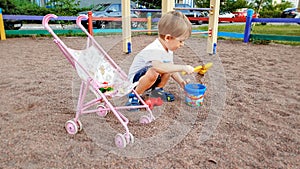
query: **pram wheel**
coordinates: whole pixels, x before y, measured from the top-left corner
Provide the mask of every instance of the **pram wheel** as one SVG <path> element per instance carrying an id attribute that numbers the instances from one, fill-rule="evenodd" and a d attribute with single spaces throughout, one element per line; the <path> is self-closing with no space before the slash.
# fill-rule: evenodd
<path id="1" fill-rule="evenodd" d="M 131 133 L 127 133 L 129 134 L 129 138 L 127 140 L 126 135 L 126 133 L 124 133 L 124 136 L 127 142 L 127 144 L 131 143 L 132 145 L 134 142 L 134 137 Z"/>
<path id="2" fill-rule="evenodd" d="M 140 121 L 140 123 L 145 124 L 151 123 L 152 121 L 150 117 L 146 115 L 142 115 L 144 116 L 141 116 Z"/>
<path id="3" fill-rule="evenodd" d="M 68 120 L 65 124 L 65 128 L 68 133 L 73 135 L 77 133 L 78 131 L 78 124 L 73 120 Z M 81 122 L 80 123 L 81 125 Z M 81 128 L 82 130 L 82 127 Z"/>
<path id="4" fill-rule="evenodd" d="M 97 114 L 102 117 L 105 117 L 107 115 L 108 111 L 104 109 L 106 109 L 107 108 L 103 105 L 98 105 L 100 106 L 97 106 L 98 111 Z"/>
<path id="5" fill-rule="evenodd" d="M 115 136 L 115 143 L 118 148 L 125 148 L 127 144 L 125 137 L 125 136 L 119 133 Z"/>

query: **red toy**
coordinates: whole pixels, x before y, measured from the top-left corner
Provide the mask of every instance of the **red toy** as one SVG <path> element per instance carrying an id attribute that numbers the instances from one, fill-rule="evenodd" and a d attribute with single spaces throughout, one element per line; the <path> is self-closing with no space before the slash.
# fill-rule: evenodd
<path id="1" fill-rule="evenodd" d="M 145 101 L 145 102 L 149 107 L 151 110 L 155 107 L 153 106 L 161 106 L 163 104 L 163 100 L 159 97 L 157 98 L 150 98 Z"/>

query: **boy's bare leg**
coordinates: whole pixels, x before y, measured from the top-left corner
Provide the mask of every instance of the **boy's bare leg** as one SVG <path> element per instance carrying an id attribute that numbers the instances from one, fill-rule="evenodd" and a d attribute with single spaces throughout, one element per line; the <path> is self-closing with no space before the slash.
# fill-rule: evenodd
<path id="1" fill-rule="evenodd" d="M 170 79 L 171 75 L 167 73 L 163 74 L 161 76 L 161 81 L 157 86 L 157 87 L 162 88 L 165 86 L 169 79 Z"/>
<path id="2" fill-rule="evenodd" d="M 154 68 L 149 68 L 145 75 L 140 78 L 139 81 L 139 82 L 135 90 L 136 90 L 136 92 L 140 95 L 142 94 L 154 84 L 159 74 L 160 73 L 156 72 Z"/>

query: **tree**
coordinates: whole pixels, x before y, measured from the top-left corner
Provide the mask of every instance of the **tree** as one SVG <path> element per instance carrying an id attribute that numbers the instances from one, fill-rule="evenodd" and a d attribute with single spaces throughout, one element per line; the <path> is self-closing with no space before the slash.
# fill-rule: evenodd
<path id="1" fill-rule="evenodd" d="M 247 1 L 245 0 L 221 0 L 220 5 L 220 11 L 236 11 L 238 9 L 243 8 L 247 8 L 249 6 Z M 200 8 L 209 8 L 210 6 L 210 0 L 195 0 L 195 5 Z"/>
<path id="2" fill-rule="evenodd" d="M 4 14 L 5 13 L 9 13 L 10 9 L 14 9 L 17 7 L 9 0 L 0 0 L 0 6 L 2 9 Z"/>
<path id="3" fill-rule="evenodd" d="M 65 9 L 75 8 L 79 7 L 80 3 L 80 1 L 72 0 L 51 0 L 49 1 L 48 1 L 47 5 L 51 5 L 57 7 Z"/>
<path id="4" fill-rule="evenodd" d="M 280 18 L 281 16 L 282 11 L 287 8 L 289 8 L 293 6 L 291 2 L 283 2 L 285 3 L 276 4 L 272 5 L 274 4 L 269 4 L 265 6 L 262 6 L 261 10 L 259 10 L 260 17 L 265 18 Z"/>
<path id="5" fill-rule="evenodd" d="M 30 2 L 33 0 L 0 0 L 0 6 L 3 7 L 3 13 L 7 14 L 26 15 L 40 15 L 42 16 L 51 13 L 55 14 L 59 16 L 76 16 L 78 12 L 82 10 L 83 9 L 78 8 L 79 4 L 79 0 L 77 3 L 76 0 L 50 0 L 49 4 L 53 7 L 51 8 L 47 8 L 38 6 L 36 3 Z"/>
<path id="6" fill-rule="evenodd" d="M 64 16 L 69 15 L 76 15 L 76 14 L 78 10 L 79 4 L 80 6 L 80 1 L 72 0 L 50 0 L 47 4 L 48 6 L 52 6 L 55 10 L 56 11 L 56 15 L 60 15 Z"/>
<path id="7" fill-rule="evenodd" d="M 248 6 L 249 6 L 247 1 L 245 0 L 224 0 L 220 5 L 220 10 L 223 11 L 228 11 L 232 12 L 237 10 L 238 9 L 244 8 L 248 8 Z"/>
<path id="8" fill-rule="evenodd" d="M 270 5 L 272 6 L 272 0 L 254 0 L 251 4 L 250 2 L 250 6 L 258 13 L 259 13 L 261 9 L 267 6 L 271 6 Z"/>
<path id="9" fill-rule="evenodd" d="M 0 3 L 1 7 L 4 7 L 4 13 L 9 14 L 27 14 L 28 11 L 35 11 L 33 10 L 39 7 L 37 5 L 32 3 L 28 0 L 0 0 Z"/>

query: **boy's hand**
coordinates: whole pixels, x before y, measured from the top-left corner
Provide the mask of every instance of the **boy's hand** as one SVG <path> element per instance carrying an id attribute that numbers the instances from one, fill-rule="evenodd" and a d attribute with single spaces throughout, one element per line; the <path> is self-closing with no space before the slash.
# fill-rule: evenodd
<path id="1" fill-rule="evenodd" d="M 187 79 L 180 82 L 180 86 L 183 90 L 184 89 L 185 85 L 189 83 L 190 83 L 190 79 Z"/>
<path id="2" fill-rule="evenodd" d="M 183 67 L 183 71 L 187 73 L 188 74 L 190 74 L 194 72 L 194 67 L 193 67 L 189 65 L 184 65 Z"/>

